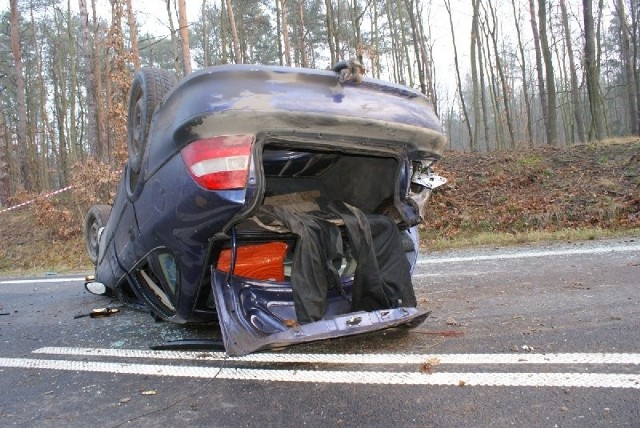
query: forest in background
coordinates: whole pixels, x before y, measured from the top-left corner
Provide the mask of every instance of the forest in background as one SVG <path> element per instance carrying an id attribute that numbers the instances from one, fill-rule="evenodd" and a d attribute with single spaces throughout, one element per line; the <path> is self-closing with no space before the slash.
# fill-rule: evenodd
<path id="1" fill-rule="evenodd" d="M 389 80 L 418 89 L 428 96 L 444 125 L 452 150 L 485 151 L 569 145 L 640 133 L 639 0 L 582 1 L 566 0 L 475 0 L 457 3 L 441 0 L 202 0 L 196 16 L 187 16 L 186 0 L 157 0 L 152 4 L 167 17 L 168 29 L 157 34 L 137 24 L 139 2 L 128 0 L 10 0 L 9 6 L 0 6 L 0 207 L 19 196 L 84 184 L 88 180 L 115 181 L 126 156 L 126 104 L 132 75 L 139 67 L 157 67 L 173 70 L 181 77 L 197 68 L 226 63 L 254 63 L 326 69 L 341 59 L 356 58 L 367 70 L 366 76 Z M 447 59 L 434 55 L 442 39 L 433 36 L 436 24 L 449 29 Z M 444 74 L 436 61 L 453 64 Z"/>

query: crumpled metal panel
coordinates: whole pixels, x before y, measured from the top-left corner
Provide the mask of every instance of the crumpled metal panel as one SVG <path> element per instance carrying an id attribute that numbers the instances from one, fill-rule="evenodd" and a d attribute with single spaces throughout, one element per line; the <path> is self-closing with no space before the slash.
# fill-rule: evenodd
<path id="1" fill-rule="evenodd" d="M 242 305 L 239 298 L 241 291 L 246 285 L 237 278 L 227 285 L 227 273 L 212 269 L 211 282 L 225 349 L 229 356 L 240 356 L 260 350 L 283 347 L 292 345 L 377 331 L 398 326 L 415 327 L 423 322 L 428 316 L 430 312 L 414 308 L 399 308 L 379 310 L 370 312 L 362 312 L 350 313 L 332 318 L 303 325 L 292 326 L 275 333 L 267 334 L 254 326 L 244 315 Z"/>

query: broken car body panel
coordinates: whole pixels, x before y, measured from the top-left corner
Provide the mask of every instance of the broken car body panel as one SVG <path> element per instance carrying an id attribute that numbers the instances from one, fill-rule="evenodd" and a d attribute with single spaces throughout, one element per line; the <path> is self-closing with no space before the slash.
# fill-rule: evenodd
<path id="1" fill-rule="evenodd" d="M 383 329 L 403 324 L 411 326 L 427 317 L 399 289 L 407 284 L 380 284 L 376 292 L 367 289 L 365 278 L 368 264 L 392 278 L 398 269 L 409 278 L 419 252 L 416 225 L 422 222 L 431 190 L 444 182 L 431 173 L 428 166 L 440 157 L 446 143 L 440 123 L 423 95 L 405 87 L 365 78 L 358 85 L 334 72 L 278 67 L 235 65 L 208 68 L 191 74 L 170 90 L 153 115 L 139 173 L 127 164 L 107 224 L 100 234 L 95 278 L 127 303 L 148 308 L 155 316 L 174 322 L 219 322 L 228 354 L 238 355 L 256 350 Z M 270 215 L 277 211 L 286 219 L 304 219 L 309 225 L 310 237 L 334 245 L 319 265 L 309 253 L 302 262 L 299 254 L 306 248 L 300 234 Z M 311 306 L 323 315 L 298 323 L 308 296 L 325 300 Z M 301 282 L 303 264 L 327 267 L 320 279 Z M 336 207 L 354 212 L 346 221 Z M 352 303 L 364 292 L 363 309 Z M 381 309 L 371 304 L 369 298 L 383 302 Z M 389 235 L 395 246 L 383 249 Z M 315 277 L 318 269 L 303 272 Z M 327 290 L 306 290 L 309 285 Z M 323 285 L 325 276 L 333 285 Z M 383 288 L 391 297 L 380 295 Z"/>
<path id="2" fill-rule="evenodd" d="M 282 287 L 271 292 L 279 292 L 289 297 L 282 306 L 273 305 L 273 301 L 268 302 L 261 300 L 259 286 L 248 284 L 237 277 L 227 284 L 227 273 L 214 271 L 212 282 L 225 349 L 229 356 L 243 355 L 260 350 L 269 349 L 370 332 L 403 325 L 409 327 L 422 323 L 430 312 L 410 307 L 405 307 L 364 312 L 346 313 L 304 325 L 285 322 L 281 324 L 276 321 L 286 321 L 282 315 L 289 312 L 289 316 L 294 312 L 288 303 L 292 301 L 290 295 L 290 287 Z M 247 295 L 252 295 L 253 299 L 247 302 Z"/>

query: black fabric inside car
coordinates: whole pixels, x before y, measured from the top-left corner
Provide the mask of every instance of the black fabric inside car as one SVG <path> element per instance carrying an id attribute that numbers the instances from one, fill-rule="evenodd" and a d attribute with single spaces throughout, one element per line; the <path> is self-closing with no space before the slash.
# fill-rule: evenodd
<path id="1" fill-rule="evenodd" d="M 352 250 L 357 262 L 351 300 L 351 312 L 368 311 L 404 306 L 413 308 L 417 304 L 410 276 L 410 267 L 404 252 L 398 228 L 393 220 L 383 215 L 365 214 L 359 209 L 341 202 L 331 202 L 325 212 L 295 213 L 279 206 L 262 206 L 261 213 L 270 215 L 281 222 L 292 232 L 300 236 L 294 255 L 294 269 L 291 275 L 294 302 L 298 324 L 305 324 L 322 319 L 326 310 L 328 289 L 337 288 L 341 292 L 341 283 L 338 271 L 339 263 L 345 255 L 339 227 L 328 220 L 338 218 L 343 220 Z"/>
<path id="2" fill-rule="evenodd" d="M 291 275 L 294 305 L 298 323 L 305 324 L 322 319 L 326 310 L 327 300 L 327 289 L 337 287 L 341 287 L 340 276 L 336 267 L 332 262 L 341 260 L 343 256 L 343 246 L 338 226 L 317 215 L 309 213 L 296 213 L 281 207 L 271 205 L 262 207 L 261 214 L 268 213 L 283 224 L 292 232 L 299 237 L 295 249 L 293 261 L 294 268 Z"/>
<path id="3" fill-rule="evenodd" d="M 410 266 L 405 254 L 399 230 L 395 222 L 387 216 L 376 214 L 365 214 L 355 207 L 342 203 L 331 202 L 328 208 L 335 212 L 344 220 L 352 250 L 357 260 L 352 296 L 352 311 L 364 310 L 368 311 L 399 307 L 415 307 L 417 303 L 411 280 Z"/>

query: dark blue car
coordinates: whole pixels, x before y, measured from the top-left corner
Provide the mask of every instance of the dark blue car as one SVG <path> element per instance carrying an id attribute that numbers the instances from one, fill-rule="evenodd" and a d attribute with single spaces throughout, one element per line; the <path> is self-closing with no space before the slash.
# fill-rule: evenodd
<path id="1" fill-rule="evenodd" d="M 440 124 L 423 94 L 405 87 L 363 77 L 359 64 L 344 61 L 329 71 L 248 65 L 219 66 L 200 70 L 178 82 L 165 70 L 145 69 L 136 72 L 130 93 L 128 127 L 129 155 L 113 206 L 93 206 L 85 219 L 86 244 L 97 269 L 88 288 L 116 296 L 126 304 L 150 311 L 155 317 L 179 323 L 218 323 L 228 355 L 240 355 L 257 350 L 366 332 L 402 325 L 418 325 L 428 314 L 417 306 L 410 276 L 418 255 L 417 225 L 424 221 L 424 208 L 432 189 L 445 181 L 429 170 L 447 143 Z"/>

